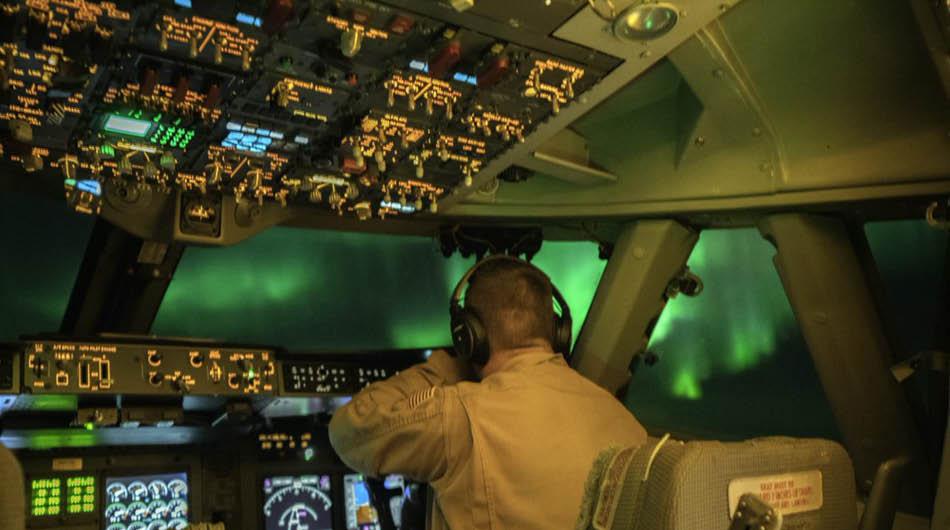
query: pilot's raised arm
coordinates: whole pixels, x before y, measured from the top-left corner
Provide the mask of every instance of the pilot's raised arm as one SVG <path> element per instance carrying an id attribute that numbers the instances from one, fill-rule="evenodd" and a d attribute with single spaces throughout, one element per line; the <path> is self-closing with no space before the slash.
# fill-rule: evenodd
<path id="1" fill-rule="evenodd" d="M 418 481 L 433 483 L 445 474 L 448 453 L 459 441 L 470 437 L 455 384 L 466 379 L 473 380 L 474 374 L 469 362 L 449 356 L 445 350 L 435 350 L 426 362 L 413 366 L 386 380 L 368 386 L 334 414 L 330 427 L 330 442 L 344 462 L 355 470 L 375 477 L 397 472 Z"/>
<path id="2" fill-rule="evenodd" d="M 596 457 L 608 446 L 635 446 L 646 441 L 646 431 L 615 397 L 571 369 L 563 353 L 570 351 L 571 321 L 567 303 L 543 272 L 527 262 L 499 255 L 478 262 L 458 283 L 450 305 L 454 358 L 443 351 L 435 352 L 428 361 L 366 388 L 336 413 L 330 425 L 330 441 L 344 462 L 360 472 L 377 476 L 396 472 L 430 484 L 433 492 L 429 529 L 571 529 L 579 513 L 586 479 Z M 470 366 L 478 381 L 465 381 Z M 554 301 L 560 309 L 560 315 L 554 312 Z"/>

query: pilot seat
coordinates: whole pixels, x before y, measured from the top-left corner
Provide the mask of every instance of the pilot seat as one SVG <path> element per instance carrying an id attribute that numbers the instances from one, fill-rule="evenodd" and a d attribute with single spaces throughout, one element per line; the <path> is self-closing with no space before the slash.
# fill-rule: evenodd
<path id="1" fill-rule="evenodd" d="M 0 529 L 9 530 L 21 530 L 25 528 L 25 500 L 24 493 L 25 489 L 22 469 L 16 457 L 7 448 L 0 444 L 0 486 L 0 524 Z"/>
<path id="2" fill-rule="evenodd" d="M 857 528 L 856 492 L 852 463 L 846 451 L 838 444 L 827 440 L 774 437 L 737 442 L 699 441 L 685 443 L 667 438 L 651 439 L 641 447 L 611 448 L 603 452 L 594 464 L 585 489 L 585 495 L 576 530 L 729 530 L 740 499 L 744 494 L 755 494 L 781 514 L 783 528 L 815 530 L 845 530 Z"/>

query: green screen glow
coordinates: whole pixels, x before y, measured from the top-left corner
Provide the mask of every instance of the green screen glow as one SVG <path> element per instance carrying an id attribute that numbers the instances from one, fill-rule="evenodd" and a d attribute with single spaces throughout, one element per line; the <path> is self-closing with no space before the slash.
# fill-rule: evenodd
<path id="1" fill-rule="evenodd" d="M 79 477 L 70 477 L 66 479 L 66 512 L 70 514 L 91 513 L 95 513 L 95 491 L 96 485 L 94 476 L 83 476 Z"/>
<path id="2" fill-rule="evenodd" d="M 275 228 L 231 248 L 191 248 L 185 253 L 160 309 L 152 331 L 159 334 L 207 336 L 231 340 L 283 345 L 293 349 L 341 349 L 346 350 L 427 347 L 449 345 L 448 301 L 457 280 L 474 261 L 456 256 L 446 260 L 431 239 L 280 228 Z M 573 312 L 575 333 L 580 330 L 606 262 L 598 260 L 596 244 L 583 242 L 546 242 L 533 262 L 548 273 L 565 296 Z"/>
<path id="3" fill-rule="evenodd" d="M 50 478 L 46 479 L 35 479 L 31 481 L 30 510 L 31 515 L 36 516 L 44 516 L 59 515 L 61 511 L 62 488 L 61 479 L 57 478 Z"/>
<path id="4" fill-rule="evenodd" d="M 120 134 L 142 138 L 146 137 L 153 124 L 149 121 L 114 114 L 110 114 L 105 120 L 103 124 L 103 130 L 107 132 Z"/>

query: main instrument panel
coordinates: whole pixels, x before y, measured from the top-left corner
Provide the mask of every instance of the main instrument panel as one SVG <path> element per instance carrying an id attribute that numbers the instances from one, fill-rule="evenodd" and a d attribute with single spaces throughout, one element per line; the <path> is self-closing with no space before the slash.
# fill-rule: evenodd
<path id="1" fill-rule="evenodd" d="M 26 475 L 27 527 L 75 530 L 180 530 L 193 523 L 223 523 L 232 530 L 284 529 L 288 528 L 378 530 L 422 528 L 405 517 L 411 483 L 401 476 L 365 477 L 346 467 L 331 447 L 327 427 L 331 413 L 364 387 L 426 359 L 426 350 L 344 354 L 288 352 L 280 348 L 212 343 L 204 340 L 112 335 L 86 339 L 40 336 L 0 346 L 0 394 L 10 394 L 10 403 L 0 405 L 4 427 L 0 442 L 17 451 Z M 413 505 L 419 524 L 425 508 L 416 497 Z"/>
<path id="2" fill-rule="evenodd" d="M 424 500 L 416 498 L 420 487 L 401 475 L 388 475 L 376 479 L 354 472 L 333 457 L 332 447 L 320 444 L 322 456 L 305 459 L 288 458 L 278 462 L 261 462 L 253 451 L 229 448 L 214 455 L 207 449 L 195 448 L 178 458 L 143 448 L 122 448 L 113 451 L 111 456 L 95 449 L 65 450 L 57 456 L 40 452 L 24 452 L 19 455 L 25 471 L 25 495 L 27 502 L 27 528 L 73 530 L 183 530 L 191 528 L 242 530 L 421 530 L 424 526 Z M 241 471 L 236 464 L 225 470 L 214 470 L 219 458 L 239 460 L 257 472 Z"/>
<path id="3" fill-rule="evenodd" d="M 439 201 L 450 193 L 463 192 L 482 167 L 595 84 L 620 61 L 561 42 L 555 47 L 570 58 L 535 49 L 551 39 L 529 23 L 500 39 L 481 18 L 457 13 L 445 2 L 419 2 L 424 14 L 383 2 L 360 0 L 270 0 L 266 2 L 192 0 L 156 1 L 27 0 L 0 4 L 0 143 L 3 158 L 20 165 L 27 172 L 61 177 L 69 204 L 85 213 L 98 213 L 104 200 L 117 209 L 130 208 L 162 194 L 178 194 L 178 228 L 189 235 L 213 237 L 221 229 L 222 197 L 229 197 L 251 209 L 269 204 L 307 206 L 362 219 L 438 211 Z M 560 0 L 553 9 L 569 15 L 580 6 Z M 551 2 L 537 2 L 538 17 L 542 18 Z"/>

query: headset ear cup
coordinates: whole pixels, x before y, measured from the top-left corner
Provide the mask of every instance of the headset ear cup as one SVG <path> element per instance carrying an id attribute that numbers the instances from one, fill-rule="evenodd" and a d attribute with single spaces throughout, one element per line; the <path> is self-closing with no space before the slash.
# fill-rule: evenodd
<path id="1" fill-rule="evenodd" d="M 459 308 L 452 311 L 451 318 L 451 330 L 453 345 L 453 355 L 463 359 L 470 359 L 473 348 L 471 330 L 468 325 L 462 314 L 463 309 Z"/>
<path id="2" fill-rule="evenodd" d="M 562 354 L 569 362 L 571 354 L 572 323 L 570 317 L 555 315 L 554 330 L 554 342 L 553 346 L 556 352 Z"/>
<path id="3" fill-rule="evenodd" d="M 476 315 L 466 308 L 459 308 L 453 312 L 451 320 L 453 345 L 457 356 L 483 366 L 488 361 L 490 350 L 484 326 Z"/>
<path id="4" fill-rule="evenodd" d="M 490 346 L 486 330 L 480 319 L 472 312 L 468 311 L 466 315 L 466 321 L 472 337 L 472 347 L 470 359 L 472 363 L 483 367 L 488 362 L 490 355 Z"/>

